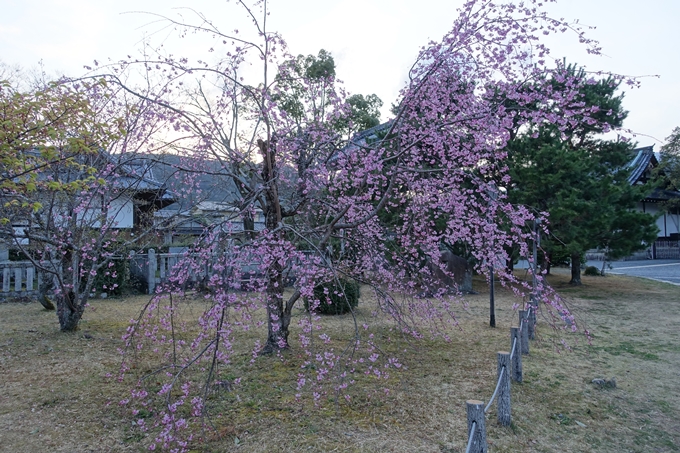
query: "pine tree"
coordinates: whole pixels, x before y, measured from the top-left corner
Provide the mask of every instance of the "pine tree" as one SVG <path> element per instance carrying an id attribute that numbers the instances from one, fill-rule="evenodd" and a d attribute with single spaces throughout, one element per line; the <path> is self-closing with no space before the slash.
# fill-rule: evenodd
<path id="1" fill-rule="evenodd" d="M 596 121 L 574 117 L 568 128 L 560 130 L 552 124 L 541 123 L 519 133 L 508 144 L 508 158 L 512 183 L 508 196 L 515 203 L 526 205 L 536 214 L 546 213 L 551 235 L 542 244 L 549 262 L 556 263 L 567 259 L 571 261 L 571 284 L 580 285 L 580 262 L 586 250 L 596 247 L 605 248 L 612 259 L 624 256 L 644 247 L 644 242 L 652 241 L 656 236 L 655 220 L 651 215 L 634 211 L 635 203 L 644 197 L 647 187 L 631 186 L 627 179 L 629 173 L 624 166 L 633 157 L 634 147 L 629 141 L 602 139 L 602 134 L 620 126 L 628 113 L 622 108 L 623 94 L 617 94 L 618 82 L 610 77 L 594 81 L 581 69 L 569 65 L 565 71 L 580 80 L 579 95 L 575 102 L 584 102 L 586 108 L 590 108 Z M 555 90 L 566 90 L 559 81 L 554 81 L 551 86 Z"/>

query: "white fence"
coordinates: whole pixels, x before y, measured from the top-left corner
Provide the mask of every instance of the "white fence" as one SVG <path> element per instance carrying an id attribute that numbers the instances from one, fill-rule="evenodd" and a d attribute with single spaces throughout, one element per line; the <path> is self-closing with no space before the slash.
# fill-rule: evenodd
<path id="1" fill-rule="evenodd" d="M 145 277 L 147 284 L 148 294 L 153 294 L 157 286 L 168 281 L 175 271 L 174 269 L 187 255 L 183 253 L 156 253 L 154 249 L 149 249 L 148 255 L 140 255 L 136 262 L 141 271 L 145 267 Z M 211 269 L 211 263 L 206 263 L 202 265 L 200 270 L 192 269 L 188 271 L 188 275 L 187 282 L 194 283 L 199 282 L 209 274 Z M 188 257 L 194 257 L 192 254 Z M 139 258 L 142 258 L 140 262 Z"/>
<path id="2" fill-rule="evenodd" d="M 193 285 L 202 281 L 217 272 L 225 279 L 232 274 L 233 268 L 222 266 L 221 270 L 217 271 L 213 269 L 214 264 L 219 261 L 219 256 L 203 257 L 203 262 L 197 263 L 199 254 L 175 253 L 156 253 L 154 249 L 149 249 L 147 254 L 133 255 L 131 259 L 131 274 L 146 281 L 148 294 L 153 294 L 158 286 L 167 282 L 179 273 L 185 273 L 182 279 L 185 284 Z M 242 283 L 252 282 L 254 278 L 261 277 L 262 273 L 259 262 L 241 263 L 239 274 Z M 294 275 L 289 266 L 285 272 L 285 280 L 294 279 Z M 292 265 L 293 259 L 287 265 Z M 311 252 L 304 252 L 310 255 Z"/>
<path id="3" fill-rule="evenodd" d="M 4 299 L 31 296 L 37 294 L 39 285 L 38 279 L 38 275 L 33 264 L 29 261 L 8 261 L 4 262 L 0 262 L 0 276 L 2 280 L 0 295 L 0 299 Z"/>
<path id="4" fill-rule="evenodd" d="M 205 259 L 200 263 L 195 262 L 200 254 L 172 253 L 156 253 L 154 249 L 149 249 L 147 254 L 133 255 L 131 262 L 131 273 L 146 281 L 148 294 L 153 294 L 158 286 L 168 282 L 171 278 L 181 272 L 186 274 L 182 279 L 184 285 L 192 285 L 202 281 L 214 273 L 213 265 L 218 259 L 217 255 Z M 258 274 L 260 266 L 256 263 L 241 265 L 241 281 L 249 281 L 251 277 Z M 219 272 L 225 277 L 231 273 L 231 269 L 225 268 Z"/>
<path id="5" fill-rule="evenodd" d="M 188 256 L 183 253 L 157 253 L 151 248 L 147 254 L 133 254 L 129 261 L 131 274 L 146 283 L 148 293 L 152 294 L 159 285 L 168 282 L 171 277 L 177 273 L 176 266 Z M 30 261 L 2 261 L 0 265 L 0 300 L 13 299 L 36 296 L 38 292 L 41 275 Z M 201 281 L 213 272 L 211 259 L 198 266 L 194 263 L 187 272 L 186 284 L 194 284 Z M 244 266 L 241 271 L 243 278 L 247 279 L 256 273 L 258 268 L 256 264 Z M 188 258 L 195 258 L 198 256 L 190 254 Z"/>

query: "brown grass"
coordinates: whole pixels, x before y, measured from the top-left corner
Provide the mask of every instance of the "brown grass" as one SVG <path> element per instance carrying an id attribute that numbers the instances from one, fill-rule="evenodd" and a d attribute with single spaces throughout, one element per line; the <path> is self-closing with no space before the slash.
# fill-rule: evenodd
<path id="1" fill-rule="evenodd" d="M 512 386 L 513 422 L 510 428 L 497 426 L 493 407 L 486 421 L 491 452 L 679 452 L 680 448 L 680 287 L 620 276 L 584 277 L 584 287 L 568 287 L 568 276 L 558 269 L 550 281 L 594 334 L 591 346 L 581 336 L 552 331 L 539 316 L 538 339 L 531 343 L 531 355 L 524 358 L 524 383 Z M 449 343 L 437 338 L 408 344 L 385 325 L 380 332 L 386 352 L 399 352 L 407 368 L 394 375 L 387 384 L 366 378 L 351 390 L 352 404 L 334 403 L 331 395 L 319 409 L 293 400 L 293 382 L 301 359 L 295 349 L 281 357 L 261 358 L 252 366 L 246 350 L 239 354 L 234 363 L 235 375 L 244 375 L 243 384 L 230 391 L 222 391 L 212 401 L 218 434 L 194 446 L 196 452 L 288 452 L 463 452 L 467 441 L 465 399 L 489 399 L 496 381 L 496 351 L 509 349 L 509 327 L 517 321 L 511 305 L 517 301 L 507 291 L 497 290 L 497 329 L 488 328 L 488 292 L 481 281 L 474 282 L 479 294 L 466 297 L 470 308 L 458 310 L 461 329 Z M 127 386 L 105 376 L 116 371 L 121 359 L 116 349 L 122 346 L 121 334 L 147 298 L 139 297 L 125 300 L 99 300 L 92 303 L 96 310 L 87 312 L 77 334 L 59 334 L 54 313 L 43 311 L 38 304 L 0 304 L 0 450 L 22 453 L 39 451 L 106 452 L 144 451 L 150 440 L 131 428 L 131 418 L 117 404 L 129 391 Z M 351 330 L 339 317 L 323 319 L 337 339 L 351 335 Z M 617 378 L 618 388 L 609 390 L 594 388 L 592 378 Z M 371 300 L 365 292 L 357 314 L 360 319 L 371 317 Z M 557 352 L 562 338 L 574 347 L 572 353 Z M 200 313 L 201 301 L 187 307 L 187 317 Z"/>

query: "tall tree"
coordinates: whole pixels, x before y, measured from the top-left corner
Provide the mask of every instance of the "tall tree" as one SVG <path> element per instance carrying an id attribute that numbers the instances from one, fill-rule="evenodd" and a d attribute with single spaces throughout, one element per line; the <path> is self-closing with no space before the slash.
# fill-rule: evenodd
<path id="1" fill-rule="evenodd" d="M 348 97 L 343 105 L 344 111 L 336 111 L 334 115 L 329 116 L 326 110 L 337 103 L 338 97 L 335 86 L 336 71 L 334 58 L 330 52 L 321 49 L 317 56 L 311 55 L 304 56 L 300 55 L 283 62 L 280 66 L 276 77 L 277 91 L 273 98 L 287 114 L 297 121 L 299 128 L 309 124 L 310 117 L 315 120 L 323 119 L 330 122 L 330 126 L 335 129 L 345 137 L 349 137 L 357 132 L 377 126 L 380 122 L 380 109 L 383 103 L 377 95 L 373 94 L 365 96 L 361 94 L 354 94 Z"/>
<path id="2" fill-rule="evenodd" d="M 581 257 L 589 248 L 601 247 L 607 249 L 613 258 L 623 256 L 645 247 L 645 243 L 653 240 L 656 234 L 653 216 L 634 211 L 635 203 L 644 197 L 649 188 L 633 186 L 627 180 L 629 172 L 624 168 L 633 156 L 633 144 L 623 140 L 609 140 L 601 138 L 602 133 L 621 127 L 627 113 L 622 107 L 623 94 L 616 94 L 620 82 L 612 76 L 595 81 L 584 70 L 569 66 L 563 68 L 563 76 L 553 80 L 549 87 L 558 93 L 566 89 L 565 79 L 572 86 L 579 87 L 572 101 L 583 103 L 584 109 L 592 112 L 588 116 L 576 115 L 570 118 L 567 127 L 560 128 L 549 122 L 537 123 L 519 133 L 508 145 L 508 159 L 512 181 L 509 193 L 511 201 L 527 206 L 537 215 L 545 216 L 550 228 L 550 236 L 542 243 L 549 259 L 556 259 L 562 255 L 571 260 L 571 284 L 581 285 L 580 273 Z"/>

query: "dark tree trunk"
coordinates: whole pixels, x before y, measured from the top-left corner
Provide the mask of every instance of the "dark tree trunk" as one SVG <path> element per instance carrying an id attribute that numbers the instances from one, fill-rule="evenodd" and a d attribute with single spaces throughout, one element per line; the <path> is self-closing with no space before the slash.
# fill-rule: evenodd
<path id="1" fill-rule="evenodd" d="M 551 267 L 551 255 L 547 254 L 545 254 L 544 257 L 544 264 L 543 262 L 546 271 L 546 275 L 550 275 Z"/>
<path id="2" fill-rule="evenodd" d="M 264 354 L 270 354 L 279 350 L 288 349 L 289 345 L 288 343 L 290 316 L 284 311 L 283 288 L 283 281 L 280 263 L 276 263 L 270 270 L 270 274 L 267 289 L 268 334 L 267 341 L 261 352 Z"/>
<path id="3" fill-rule="evenodd" d="M 57 313 L 60 325 L 60 330 L 63 332 L 72 332 L 77 330 L 81 318 L 84 310 L 84 304 L 79 303 L 74 293 L 72 291 L 65 294 L 61 294 L 56 297 L 57 303 Z"/>
<path id="4" fill-rule="evenodd" d="M 245 233 L 246 238 L 251 240 L 255 238 L 256 234 L 255 233 L 255 224 L 254 219 L 252 215 L 248 210 L 243 213 L 243 225 Z"/>
<path id="5" fill-rule="evenodd" d="M 71 252 L 65 254 L 61 261 L 62 274 L 59 281 L 60 287 L 55 297 L 60 328 L 61 332 L 72 332 L 77 330 L 84 311 L 93 282 L 87 274 L 81 278 L 77 278 L 75 274 L 80 269 L 76 260 Z M 72 288 L 65 282 L 69 282 L 74 286 Z"/>
<path id="6" fill-rule="evenodd" d="M 582 284 L 581 280 L 580 257 L 580 253 L 571 253 L 571 279 L 569 284 L 576 286 L 580 286 Z"/>
<path id="7" fill-rule="evenodd" d="M 50 297 L 50 293 L 53 289 L 54 285 L 54 279 L 53 275 L 45 272 L 40 271 L 40 281 L 38 291 L 38 300 L 43 307 L 47 310 L 55 310 L 55 306 Z"/>
<path id="8" fill-rule="evenodd" d="M 289 347 L 288 341 L 290 318 L 289 310 L 284 310 L 283 294 L 284 290 L 283 279 L 283 263 L 275 260 L 267 271 L 267 287 L 266 291 L 268 323 L 268 332 L 267 341 L 261 352 L 266 355 Z M 262 170 L 262 177 L 265 188 L 264 192 L 266 203 L 264 211 L 265 221 L 265 226 L 272 236 L 271 241 L 276 243 L 282 237 L 282 233 L 276 231 L 282 220 L 282 212 L 278 192 L 277 175 L 275 163 L 275 145 L 258 139 L 258 146 L 263 157 Z"/>

